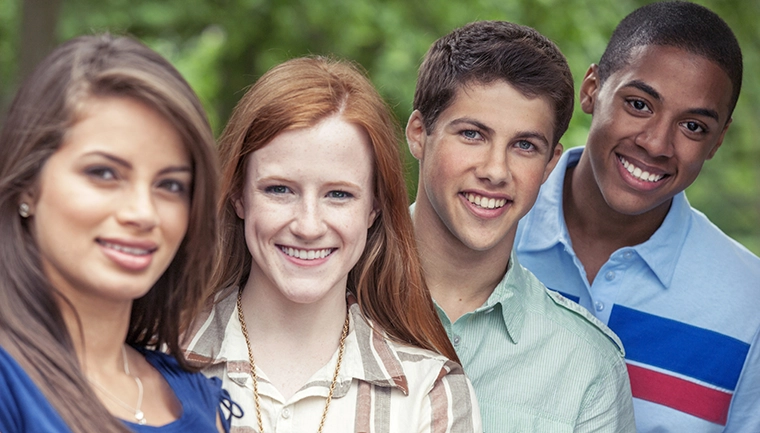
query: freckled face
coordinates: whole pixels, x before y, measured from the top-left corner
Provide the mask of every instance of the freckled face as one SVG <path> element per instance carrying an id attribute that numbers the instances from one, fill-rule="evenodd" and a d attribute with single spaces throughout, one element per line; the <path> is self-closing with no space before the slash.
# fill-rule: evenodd
<path id="1" fill-rule="evenodd" d="M 44 273 L 54 286 L 76 305 L 80 302 L 98 301 L 129 302 L 144 295 L 165 271 L 173 258 L 185 234 L 188 223 L 192 175 L 190 159 L 176 129 L 157 112 L 134 99 L 115 98 L 87 99 L 79 121 L 69 129 L 61 146 L 46 162 L 42 169 L 35 190 L 24 195 L 24 201 L 32 203 L 31 229 L 41 255 Z"/>
<path id="2" fill-rule="evenodd" d="M 470 250 L 485 251 L 507 243 L 511 246 L 519 219 L 527 213 L 535 202 L 540 186 L 554 167 L 561 153 L 562 146 L 552 147 L 554 120 L 554 111 L 551 104 L 543 98 L 528 98 L 506 82 L 499 81 L 486 85 L 470 85 L 459 89 L 451 105 L 441 113 L 430 136 L 426 134 L 419 111 L 413 114 L 407 127 L 407 137 L 412 154 L 420 161 L 420 179 L 415 211 L 429 215 L 427 219 L 440 233 L 436 238 L 461 244 Z"/>
<path id="3" fill-rule="evenodd" d="M 288 303 L 310 304 L 327 299 L 343 299 L 349 272 L 360 259 L 366 244 L 367 232 L 375 217 L 373 189 L 373 161 L 369 138 L 363 129 L 335 115 L 321 121 L 313 127 L 284 131 L 262 148 L 252 153 L 247 162 L 247 171 L 243 194 L 234 204 L 238 217 L 245 220 L 246 241 L 253 260 L 248 286 Z"/>
<path id="4" fill-rule="evenodd" d="M 593 115 L 586 149 L 595 180 L 607 205 L 617 212 L 629 215 L 639 215 L 660 207 L 669 207 L 672 197 L 689 186 L 697 177 L 704 162 L 713 156 L 721 144 L 729 123 L 728 110 L 732 86 L 727 74 L 710 60 L 673 47 L 661 46 L 643 46 L 633 49 L 628 65 L 610 75 L 601 87 L 594 66 L 589 70 L 581 88 L 581 105 L 584 111 Z"/>

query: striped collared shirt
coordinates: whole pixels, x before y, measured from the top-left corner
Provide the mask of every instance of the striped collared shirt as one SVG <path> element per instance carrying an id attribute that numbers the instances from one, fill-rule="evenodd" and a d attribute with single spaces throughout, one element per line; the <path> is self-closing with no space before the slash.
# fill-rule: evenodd
<path id="1" fill-rule="evenodd" d="M 333 397 L 324 427 L 324 432 L 375 432 L 379 433 L 438 432 L 478 433 L 482 431 L 479 412 L 472 387 L 459 365 L 436 353 L 389 340 L 381 331 L 369 325 L 355 301 L 349 296 L 350 330 L 346 339 L 344 356 Z M 186 353 L 189 359 L 207 363 L 204 374 L 220 377 L 233 400 L 242 406 L 245 416 L 233 420 L 232 433 L 258 432 L 253 393 L 253 387 L 246 345 L 236 311 L 237 287 L 231 287 L 219 293 L 214 305 L 206 308 L 196 321 Z M 331 360 L 312 376 L 310 380 L 288 400 L 284 400 L 280 393 L 268 380 L 265 372 L 256 366 L 264 431 L 277 433 L 315 431 L 320 421 L 337 361 L 337 350 Z"/>

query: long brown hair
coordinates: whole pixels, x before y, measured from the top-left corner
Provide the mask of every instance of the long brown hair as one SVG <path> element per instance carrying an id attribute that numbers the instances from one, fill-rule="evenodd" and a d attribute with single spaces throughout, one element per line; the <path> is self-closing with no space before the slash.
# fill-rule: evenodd
<path id="1" fill-rule="evenodd" d="M 108 413 L 91 390 L 79 367 L 71 336 L 64 323 L 58 304 L 61 297 L 42 272 L 40 254 L 26 223 L 17 213 L 21 195 L 35 188 L 39 174 L 46 161 L 61 146 L 66 131 L 75 124 L 82 108 L 94 97 L 127 97 L 140 101 L 164 116 L 174 125 L 191 157 L 193 168 L 193 184 L 187 233 L 176 255 L 166 271 L 145 296 L 134 301 L 126 342 L 138 346 L 154 345 L 168 347 L 184 368 L 188 365 L 179 347 L 179 336 L 203 298 L 212 271 L 216 232 L 215 204 L 218 178 L 213 136 L 201 104 L 190 87 L 176 70 L 161 56 L 132 38 L 103 35 L 75 38 L 61 45 L 42 62 L 20 88 L 10 108 L 0 138 L 0 298 L 0 343 L 26 371 L 72 430 L 80 432 L 129 431 L 122 423 Z"/>
<path id="2" fill-rule="evenodd" d="M 246 162 L 250 154 L 263 147 L 283 131 L 309 127 L 334 114 L 339 114 L 346 121 L 362 127 L 370 138 L 374 162 L 374 196 L 381 211 L 369 231 L 365 251 L 348 276 L 348 290 L 355 295 L 364 314 L 387 332 L 391 338 L 440 353 L 454 360 L 458 359 L 437 316 L 423 278 L 411 222 L 399 148 L 399 128 L 388 107 L 364 74 L 354 64 L 320 57 L 292 59 L 273 68 L 259 79 L 241 99 L 221 137 L 219 147 L 222 170 L 222 193 L 219 204 L 221 229 L 220 254 L 213 281 L 217 289 L 243 284 L 250 273 L 252 258 L 245 243 L 244 222 L 236 215 L 232 202 L 241 195 L 246 177 Z"/>

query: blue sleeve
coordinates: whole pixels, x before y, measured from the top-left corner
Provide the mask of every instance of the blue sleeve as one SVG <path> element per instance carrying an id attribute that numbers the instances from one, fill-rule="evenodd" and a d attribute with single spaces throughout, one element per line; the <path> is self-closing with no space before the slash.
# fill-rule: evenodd
<path id="1" fill-rule="evenodd" d="M 71 431 L 63 420 L 26 373 L 18 364 L 4 349 L 0 346 L 0 433 L 21 433 L 33 431 L 43 433 L 67 433 Z"/>
<path id="2" fill-rule="evenodd" d="M 747 356 L 735 391 L 732 399 L 728 417 L 728 422 L 723 433 L 760 432 L 760 330 L 759 328 L 754 337 Z"/>

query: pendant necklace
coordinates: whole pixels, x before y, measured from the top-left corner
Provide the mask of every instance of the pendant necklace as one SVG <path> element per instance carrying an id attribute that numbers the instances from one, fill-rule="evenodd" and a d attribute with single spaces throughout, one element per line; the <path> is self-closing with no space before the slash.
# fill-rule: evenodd
<path id="1" fill-rule="evenodd" d="M 129 405 L 110 392 L 104 387 L 93 380 L 88 378 L 89 382 L 98 389 L 103 392 L 104 395 L 123 408 L 130 412 L 133 412 L 136 420 L 139 425 L 146 425 L 146 420 L 144 414 L 141 409 L 144 391 L 142 383 L 139 377 L 130 373 L 127 355 L 125 347 L 122 344 L 122 352 L 124 367 L 124 371 L 126 375 L 134 379 L 138 389 L 138 394 L 137 403 L 135 407 Z"/>

